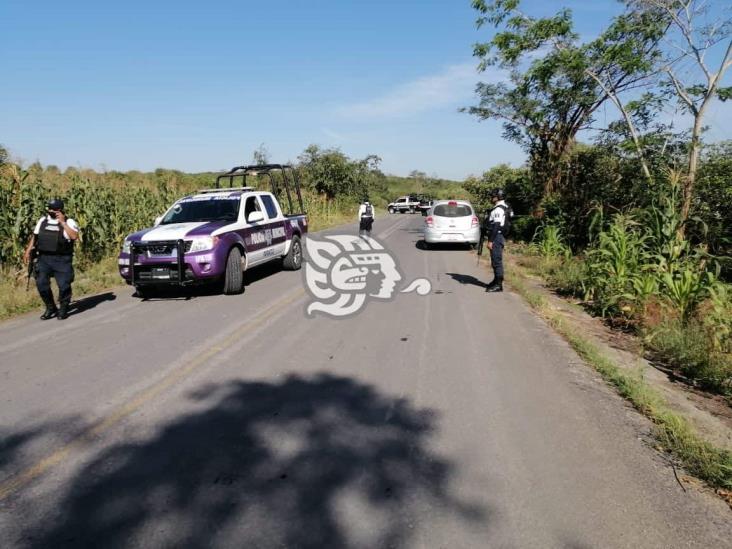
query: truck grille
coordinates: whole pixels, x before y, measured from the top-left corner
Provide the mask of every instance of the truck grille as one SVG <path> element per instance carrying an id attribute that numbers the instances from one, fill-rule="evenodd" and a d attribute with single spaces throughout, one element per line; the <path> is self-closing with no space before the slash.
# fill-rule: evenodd
<path id="1" fill-rule="evenodd" d="M 151 256 L 171 256 L 175 247 L 175 244 L 161 244 L 159 245 L 147 245 L 146 249 Z M 184 252 L 189 252 L 192 245 L 192 241 L 188 240 L 184 242 Z"/>

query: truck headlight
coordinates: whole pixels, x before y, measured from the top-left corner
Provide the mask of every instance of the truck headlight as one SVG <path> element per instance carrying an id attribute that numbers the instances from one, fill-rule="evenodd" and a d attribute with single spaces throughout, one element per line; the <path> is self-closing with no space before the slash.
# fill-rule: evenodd
<path id="1" fill-rule="evenodd" d="M 197 237 L 193 238 L 189 252 L 197 252 L 209 250 L 213 249 L 217 243 L 219 239 L 218 237 L 206 236 L 202 237 Z"/>
<path id="2" fill-rule="evenodd" d="M 122 253 L 129 254 L 131 251 L 131 241 L 126 239 L 125 239 L 122 246 Z"/>

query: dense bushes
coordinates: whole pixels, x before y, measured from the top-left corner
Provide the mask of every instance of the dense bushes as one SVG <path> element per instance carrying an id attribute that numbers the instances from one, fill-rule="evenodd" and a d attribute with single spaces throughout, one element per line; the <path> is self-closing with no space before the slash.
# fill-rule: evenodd
<path id="1" fill-rule="evenodd" d="M 617 213 L 604 220 L 599 213 L 595 218 L 596 230 L 581 258 L 572 257 L 559 227 L 549 224 L 542 227 L 530 249 L 544 259 L 539 266 L 552 285 L 561 290 L 584 298 L 588 306 L 597 313 L 637 330 L 655 356 L 706 387 L 725 392 L 732 392 L 732 295 L 729 285 L 719 279 L 719 265 L 704 246 L 696 244 L 682 234 L 678 203 L 678 181 L 672 177 L 665 190 L 650 206 L 627 213 Z"/>

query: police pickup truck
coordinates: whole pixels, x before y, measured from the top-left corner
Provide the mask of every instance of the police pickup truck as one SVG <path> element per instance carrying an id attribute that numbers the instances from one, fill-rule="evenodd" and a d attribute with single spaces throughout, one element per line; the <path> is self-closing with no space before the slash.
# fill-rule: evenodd
<path id="1" fill-rule="evenodd" d="M 407 212 L 414 213 L 419 210 L 420 202 L 416 197 L 409 195 L 397 198 L 396 200 L 388 204 L 387 209 L 390 214 L 397 213 L 395 212 L 403 213 Z"/>
<path id="2" fill-rule="evenodd" d="M 225 294 L 239 294 L 244 288 L 243 272 L 255 266 L 277 261 L 287 270 L 299 270 L 303 261 L 302 240 L 307 232 L 308 220 L 304 212 L 297 173 L 288 165 L 271 164 L 260 166 L 238 166 L 216 178 L 216 188 L 203 190 L 179 199 L 161 216 L 156 219 L 153 227 L 141 230 L 126 237 L 118 261 L 119 273 L 125 281 L 135 287 L 139 296 L 144 297 L 164 286 L 182 286 L 200 283 L 219 283 Z M 246 185 L 247 177 L 262 182 L 268 177 L 272 193 Z M 287 213 L 277 197 L 286 192 Z M 235 187 L 234 182 L 240 178 L 243 184 Z M 228 180 L 229 187 L 221 186 Z M 293 199 L 299 208 L 293 208 Z"/>

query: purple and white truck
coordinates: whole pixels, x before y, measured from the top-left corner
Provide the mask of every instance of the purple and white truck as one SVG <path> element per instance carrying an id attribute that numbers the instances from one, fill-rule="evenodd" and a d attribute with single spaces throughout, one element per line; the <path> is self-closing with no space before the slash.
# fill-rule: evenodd
<path id="1" fill-rule="evenodd" d="M 304 212 L 297 173 L 288 165 L 271 164 L 260 166 L 238 166 L 216 178 L 216 188 L 203 190 L 179 199 L 161 216 L 156 219 L 154 226 L 126 236 L 118 261 L 119 271 L 124 280 L 135 287 L 139 296 L 146 297 L 162 286 L 182 286 L 201 283 L 220 283 L 225 294 L 239 294 L 244 288 L 243 272 L 250 268 L 270 262 L 279 261 L 286 270 L 299 270 L 303 259 L 302 242 L 308 227 L 307 216 Z M 262 191 L 246 185 L 247 177 L 260 179 L 268 176 L 272 192 Z M 286 194 L 287 214 L 278 198 L 283 190 Z M 234 180 L 242 178 L 242 186 L 234 187 Z M 228 180 L 229 187 L 221 186 Z M 300 208 L 295 209 L 293 202 Z"/>

